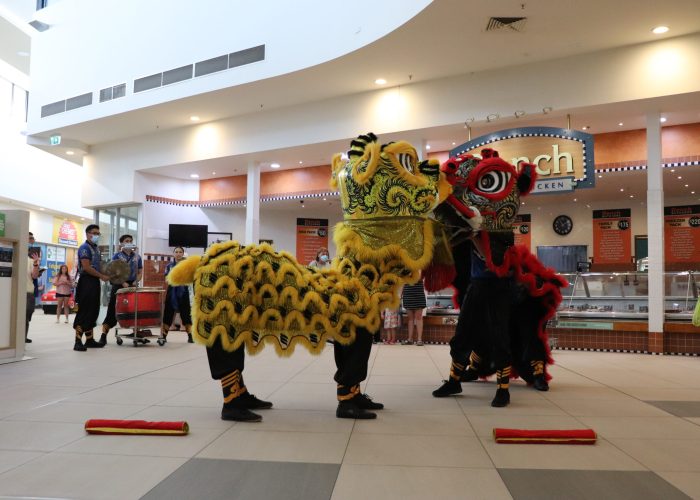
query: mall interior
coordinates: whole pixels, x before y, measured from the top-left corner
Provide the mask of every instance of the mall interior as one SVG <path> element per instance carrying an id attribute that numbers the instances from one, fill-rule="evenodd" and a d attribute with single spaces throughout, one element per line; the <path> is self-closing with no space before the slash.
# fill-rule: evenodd
<path id="1" fill-rule="evenodd" d="M 252 2 L 103 0 L 0 0 L 0 498 L 471 499 L 700 499 L 700 328 L 692 322 L 700 290 L 700 1 L 425 0 Z M 272 345 L 246 358 L 245 383 L 250 392 L 273 403 L 256 423 L 222 420 L 220 383 L 211 378 L 206 350 L 173 324 L 164 344 L 126 323 L 111 330 L 104 348 L 73 351 L 73 328 L 57 315 L 55 277 L 63 264 L 75 275 L 87 225 L 100 225 L 99 256 L 104 263 L 120 250 L 119 237 L 131 234 L 143 264 L 142 289 L 165 290 L 165 270 L 180 245 L 190 257 L 202 255 L 210 244 L 234 239 L 244 245 L 269 244 L 306 266 L 326 246 L 332 260 L 341 250 L 334 241 L 334 228 L 344 221 L 343 194 L 330 182 L 334 155 L 346 162 L 353 139 L 372 131 L 382 145 L 407 140 L 420 159 L 438 161 L 492 147 L 517 168 L 531 162 L 538 175 L 531 193 L 520 198 L 513 238 L 568 281 L 555 314 L 546 323 L 551 357 L 549 391 L 537 390 L 520 378 L 510 381 L 511 404 L 500 408 L 490 404 L 497 387 L 495 376 L 461 384 L 462 393 L 438 399 L 431 394 L 450 374 L 450 346 L 459 313 L 450 287 L 427 293 L 422 342 L 408 344 L 406 310 L 394 345 L 382 333 L 372 346 L 362 391 L 385 406 L 372 421 L 337 418 L 334 347 L 280 356 Z M 91 419 L 188 422 L 187 436 L 86 434 L 85 423 Z M 494 429 L 594 431 L 595 443 L 497 443 Z M 26 330 L 26 280 L 31 250 L 39 254 L 36 308 Z M 106 314 L 111 289 L 102 286 L 99 326 Z M 159 317 L 143 327 L 160 331 Z"/>

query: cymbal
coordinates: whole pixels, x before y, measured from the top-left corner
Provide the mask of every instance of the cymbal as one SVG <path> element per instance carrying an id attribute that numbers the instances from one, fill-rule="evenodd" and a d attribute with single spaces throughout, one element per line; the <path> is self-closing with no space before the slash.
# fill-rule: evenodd
<path id="1" fill-rule="evenodd" d="M 125 282 L 128 280 L 131 270 L 129 265 L 125 262 L 121 260 L 113 260 L 108 263 L 105 267 L 105 274 L 109 277 L 109 281 L 113 284 L 120 284 Z"/>

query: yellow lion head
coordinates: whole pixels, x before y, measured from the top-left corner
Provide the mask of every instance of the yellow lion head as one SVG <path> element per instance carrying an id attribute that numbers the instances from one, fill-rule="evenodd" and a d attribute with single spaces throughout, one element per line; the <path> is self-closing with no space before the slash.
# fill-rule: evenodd
<path id="1" fill-rule="evenodd" d="M 419 162 L 417 152 L 413 146 L 405 141 L 393 142 L 381 146 L 373 133 L 367 133 L 352 141 L 347 160 L 343 160 L 340 154 L 335 155 L 332 162 L 332 187 L 339 189 L 344 219 L 370 219 L 394 216 L 409 216 L 425 218 L 450 193 L 450 187 L 441 173 L 438 160 L 428 160 Z"/>

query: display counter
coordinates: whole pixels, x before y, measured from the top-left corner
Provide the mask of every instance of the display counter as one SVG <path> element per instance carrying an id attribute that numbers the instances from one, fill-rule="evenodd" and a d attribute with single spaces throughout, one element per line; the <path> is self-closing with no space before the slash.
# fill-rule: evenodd
<path id="1" fill-rule="evenodd" d="M 692 314 L 698 299 L 700 275 L 697 271 L 675 273 L 665 273 L 665 320 L 663 333 L 649 333 L 648 328 L 648 275 L 642 272 L 616 273 L 581 273 L 564 275 L 571 285 L 562 291 L 563 299 L 555 319 L 549 323 L 549 333 L 553 347 L 564 349 L 581 349 L 680 354 L 700 354 L 700 329 L 691 324 Z"/>

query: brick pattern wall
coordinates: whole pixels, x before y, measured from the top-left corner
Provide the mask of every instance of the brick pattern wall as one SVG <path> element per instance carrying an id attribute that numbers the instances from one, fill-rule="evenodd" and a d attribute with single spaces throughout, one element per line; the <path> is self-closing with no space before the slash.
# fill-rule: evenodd
<path id="1" fill-rule="evenodd" d="M 166 266 L 171 261 L 173 257 L 167 254 L 155 254 L 147 253 L 143 255 L 144 276 L 143 281 L 145 287 L 156 287 L 165 289 L 167 286 L 164 276 Z"/>

